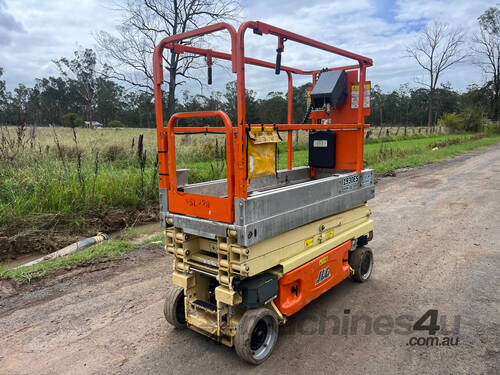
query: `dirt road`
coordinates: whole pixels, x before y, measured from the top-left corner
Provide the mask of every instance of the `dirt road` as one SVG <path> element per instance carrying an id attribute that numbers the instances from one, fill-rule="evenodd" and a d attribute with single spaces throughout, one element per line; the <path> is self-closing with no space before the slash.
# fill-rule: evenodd
<path id="1" fill-rule="evenodd" d="M 371 280 L 363 285 L 346 280 L 298 313 L 281 330 L 278 345 L 270 360 L 256 368 L 241 362 L 231 350 L 189 330 L 175 330 L 168 325 L 162 315 L 162 297 L 170 283 L 171 259 L 163 256 L 161 249 L 141 250 L 120 261 L 104 263 L 47 281 L 44 286 L 24 294 L 0 300 L 0 374 L 83 374 L 104 373 L 159 374 L 182 373 L 197 374 L 232 373 L 291 374 L 335 373 L 339 374 L 436 373 L 499 373 L 500 364 L 500 145 L 437 164 L 400 173 L 395 177 L 382 178 L 376 187 L 376 199 L 370 202 L 375 222 L 375 237 L 371 244 L 376 262 Z M 418 346 L 429 341 L 429 331 L 412 331 L 413 324 L 429 309 L 437 309 L 439 330 L 435 335 L 443 344 L 449 336 L 459 344 L 451 346 Z"/>

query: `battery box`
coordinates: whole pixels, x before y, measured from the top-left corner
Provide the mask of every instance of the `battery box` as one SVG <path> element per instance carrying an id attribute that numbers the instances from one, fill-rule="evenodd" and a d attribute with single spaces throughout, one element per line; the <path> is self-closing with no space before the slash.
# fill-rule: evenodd
<path id="1" fill-rule="evenodd" d="M 309 132 L 309 166 L 316 168 L 328 168 L 335 169 L 335 155 L 336 135 L 334 132 L 326 131 Z"/>
<path id="2" fill-rule="evenodd" d="M 241 292 L 242 297 L 242 301 L 241 305 L 247 308 L 256 308 L 275 298 L 278 292 L 278 280 L 276 275 L 265 272 L 249 278 L 247 278 L 241 281 L 233 282 L 233 287 L 236 291 Z"/>

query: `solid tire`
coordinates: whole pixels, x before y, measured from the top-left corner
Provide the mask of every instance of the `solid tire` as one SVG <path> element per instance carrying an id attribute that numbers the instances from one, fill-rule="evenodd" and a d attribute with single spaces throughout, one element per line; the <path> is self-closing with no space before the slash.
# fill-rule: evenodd
<path id="1" fill-rule="evenodd" d="M 172 325 L 176 328 L 182 329 L 186 327 L 185 309 L 184 302 L 184 289 L 176 286 L 169 288 L 166 295 L 164 305 L 164 315 L 166 320 Z"/>
<path id="2" fill-rule="evenodd" d="M 351 276 L 353 280 L 361 283 L 367 281 L 370 277 L 373 270 L 373 254 L 370 248 L 366 247 L 361 247 L 356 249 L 351 253 L 350 258 L 350 265 L 354 272 Z"/>
<path id="3" fill-rule="evenodd" d="M 279 328 L 278 318 L 274 311 L 264 308 L 258 308 L 246 311 L 240 319 L 235 337 L 235 349 L 238 356 L 245 361 L 254 365 L 258 365 L 264 362 L 272 353 L 277 343 Z M 266 327 L 266 336 L 263 343 L 257 348 L 251 346 L 255 344 L 255 337 L 258 336 L 258 325 L 262 326 L 263 322 Z"/>

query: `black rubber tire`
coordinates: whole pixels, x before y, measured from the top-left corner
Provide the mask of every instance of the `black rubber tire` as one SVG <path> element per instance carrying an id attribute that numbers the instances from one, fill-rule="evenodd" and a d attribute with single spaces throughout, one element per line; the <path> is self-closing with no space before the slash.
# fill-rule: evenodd
<path id="1" fill-rule="evenodd" d="M 266 308 L 259 308 L 246 311 L 240 319 L 235 337 L 235 349 L 238 356 L 245 361 L 254 365 L 258 365 L 264 362 L 272 354 L 277 342 L 279 330 L 279 324 L 277 315 L 273 311 Z M 263 323 L 266 328 L 266 332 L 263 340 L 261 336 L 261 345 L 255 349 L 255 346 L 260 344 L 254 341 L 259 341 L 259 334 L 258 323 L 260 327 Z"/>
<path id="2" fill-rule="evenodd" d="M 176 328 L 182 329 L 186 327 L 185 309 L 184 300 L 184 289 L 179 287 L 175 286 L 170 288 L 167 292 L 165 299 L 164 306 L 164 315 L 167 321 Z"/>
<path id="3" fill-rule="evenodd" d="M 350 256 L 350 265 L 354 272 L 351 276 L 353 280 L 361 283 L 366 281 L 370 278 L 373 268 L 373 254 L 370 248 L 366 247 L 360 247 L 354 250 L 353 250 Z"/>

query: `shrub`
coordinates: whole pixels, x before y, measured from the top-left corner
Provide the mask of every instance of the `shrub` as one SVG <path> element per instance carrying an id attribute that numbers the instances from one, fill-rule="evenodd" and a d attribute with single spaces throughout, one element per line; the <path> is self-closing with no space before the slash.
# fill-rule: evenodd
<path id="1" fill-rule="evenodd" d="M 216 150 L 215 143 L 214 143 L 210 141 L 205 141 L 207 142 L 202 143 L 200 148 L 199 149 L 199 153 L 198 157 L 202 160 L 211 160 L 215 159 L 216 154 Z"/>
<path id="2" fill-rule="evenodd" d="M 127 154 L 124 147 L 120 145 L 110 145 L 103 149 L 103 157 L 105 161 L 115 161 L 121 159 L 125 159 L 127 156 Z"/>
<path id="3" fill-rule="evenodd" d="M 76 160 L 79 154 L 81 155 L 82 152 L 80 148 L 76 146 L 61 145 L 56 149 L 53 150 L 56 152 L 58 158 L 60 158 L 72 160 Z"/>
<path id="4" fill-rule="evenodd" d="M 124 125 L 121 121 L 117 120 L 113 120 L 109 122 L 108 122 L 107 126 L 110 127 L 124 127 Z"/>
<path id="5" fill-rule="evenodd" d="M 476 108 L 472 107 L 468 107 L 461 113 L 464 123 L 464 130 L 472 132 L 479 132 L 483 130 L 484 124 L 485 119 L 482 111 Z"/>
<path id="6" fill-rule="evenodd" d="M 485 133 L 491 135 L 500 135 L 500 123 L 490 123 L 485 126 Z"/>
<path id="7" fill-rule="evenodd" d="M 82 126 L 84 125 L 84 121 L 83 120 L 78 114 L 74 113 L 68 113 L 62 116 L 62 124 L 63 126 L 72 127 Z"/>
<path id="8" fill-rule="evenodd" d="M 442 126 L 446 127 L 451 130 L 450 131 L 454 132 L 458 132 L 464 130 L 464 120 L 462 116 L 458 114 L 454 113 L 444 113 L 441 117 L 438 122 L 438 126 Z"/>

